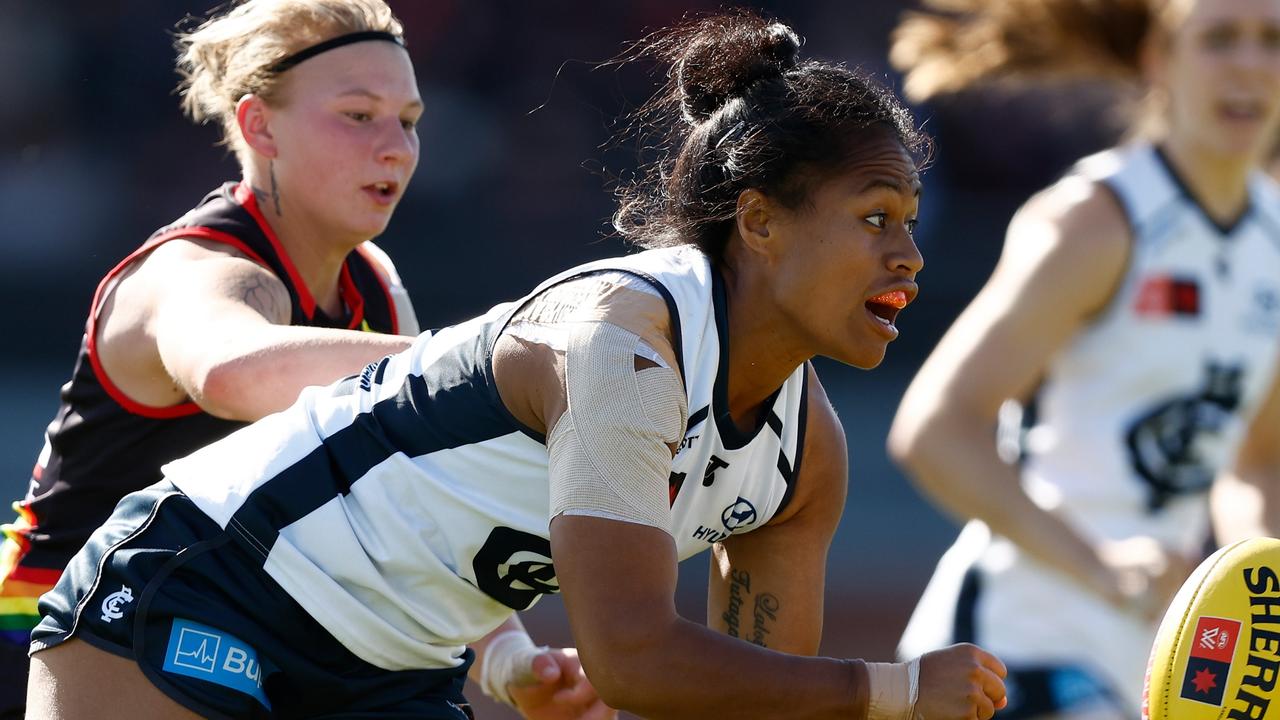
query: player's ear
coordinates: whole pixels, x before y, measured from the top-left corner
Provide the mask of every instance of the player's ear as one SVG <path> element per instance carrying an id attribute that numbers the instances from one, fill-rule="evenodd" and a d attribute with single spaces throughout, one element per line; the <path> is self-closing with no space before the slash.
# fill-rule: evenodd
<path id="1" fill-rule="evenodd" d="M 1143 81 L 1156 92 L 1166 92 L 1168 77 L 1169 45 L 1171 40 L 1166 32 L 1156 29 L 1148 34 L 1141 44 L 1139 50 L 1139 66 Z"/>
<path id="2" fill-rule="evenodd" d="M 771 257 L 777 251 L 775 234 L 772 227 L 777 218 L 777 208 L 768 196 L 756 189 L 750 188 L 741 192 L 737 201 L 736 216 L 736 226 L 738 234 L 746 248 L 753 253 Z"/>
<path id="3" fill-rule="evenodd" d="M 246 94 L 236 104 L 236 118 L 238 127 L 244 141 L 252 150 L 268 159 L 274 159 L 278 153 L 278 148 L 271 131 L 271 110 L 260 96 L 253 94 Z"/>

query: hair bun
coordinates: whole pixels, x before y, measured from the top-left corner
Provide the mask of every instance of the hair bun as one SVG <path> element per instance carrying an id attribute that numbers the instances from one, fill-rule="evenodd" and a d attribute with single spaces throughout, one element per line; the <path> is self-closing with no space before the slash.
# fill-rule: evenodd
<path id="1" fill-rule="evenodd" d="M 767 21 L 753 14 L 741 13 L 704 19 L 687 25 L 669 39 L 683 41 L 668 46 L 674 50 L 674 78 L 679 88 L 683 113 L 690 122 L 703 122 L 734 97 L 743 96 L 757 81 L 778 77 L 797 65 L 801 41 L 798 35 L 785 24 Z"/>

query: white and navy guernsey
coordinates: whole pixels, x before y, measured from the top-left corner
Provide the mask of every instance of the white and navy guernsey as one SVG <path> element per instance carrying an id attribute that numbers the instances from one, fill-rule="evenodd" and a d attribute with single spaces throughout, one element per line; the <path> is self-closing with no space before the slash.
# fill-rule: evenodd
<path id="1" fill-rule="evenodd" d="M 412 347 L 328 388 L 309 388 L 295 405 L 167 467 L 165 475 L 214 520 L 262 558 L 264 569 L 345 647 L 371 664 L 391 670 L 456 666 L 467 643 L 483 636 L 516 610 L 529 607 L 544 594 L 558 591 L 549 543 L 548 457 L 543 437 L 515 420 L 498 398 L 490 356 L 501 330 L 524 301 L 500 305 L 481 317 L 418 339 Z M 687 391 L 690 419 L 671 474 L 672 527 L 681 560 L 719 540 L 763 526 L 787 503 L 794 485 L 804 436 L 806 369 L 799 366 L 769 400 L 765 420 L 751 433 L 741 433 L 727 416 L 727 319 L 723 285 L 705 257 L 694 249 L 656 250 L 584 265 L 552 278 L 534 291 L 595 272 L 617 270 L 645 278 L 663 295 L 671 312 L 674 343 Z"/>
<path id="2" fill-rule="evenodd" d="M 1247 424 L 1273 381 L 1280 347 L 1280 197 L 1271 181 L 1259 173 L 1249 181 L 1249 206 L 1232 225 L 1217 224 L 1205 213 L 1158 148 L 1139 143 L 1083 159 L 1074 173 L 1113 192 L 1130 222 L 1132 241 L 1127 271 L 1108 306 L 1051 361 L 1035 399 L 1035 418 L 1026 431 L 1021 469 L 1023 486 L 1039 504 L 1051 507 L 1086 537 L 1096 540 L 1146 536 L 1192 554 L 1208 539 L 1207 491 L 1217 472 L 1232 460 Z M 1134 614 L 1120 612 L 1030 559 L 1005 540 L 970 527 L 944 559 L 903 643 L 932 636 L 931 645 L 971 639 L 1012 663 L 1032 659 L 1073 659 L 1096 667 L 1135 707 L 1154 630 Z M 954 585 L 971 569 L 957 601 Z M 1051 619 L 1042 610 L 1056 608 Z"/>

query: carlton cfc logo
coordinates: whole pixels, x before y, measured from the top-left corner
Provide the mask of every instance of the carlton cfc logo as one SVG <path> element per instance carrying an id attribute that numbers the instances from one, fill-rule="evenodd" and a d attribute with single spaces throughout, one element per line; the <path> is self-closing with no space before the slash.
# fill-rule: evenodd
<path id="1" fill-rule="evenodd" d="M 109 623 L 114 620 L 122 618 L 123 616 L 124 607 L 133 601 L 134 599 L 131 589 L 127 586 L 122 585 L 120 590 L 112 593 L 105 598 L 101 605 L 101 620 L 105 623 Z"/>

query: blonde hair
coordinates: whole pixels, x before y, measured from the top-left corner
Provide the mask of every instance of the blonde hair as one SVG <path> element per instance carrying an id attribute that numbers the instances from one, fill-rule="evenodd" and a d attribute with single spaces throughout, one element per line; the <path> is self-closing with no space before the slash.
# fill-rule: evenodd
<path id="1" fill-rule="evenodd" d="M 383 0 L 245 0 L 224 13 L 213 15 L 191 32 L 179 32 L 175 44 L 178 53 L 177 70 L 183 76 L 178 88 L 184 113 L 197 123 L 219 122 L 222 127 L 222 144 L 230 146 L 243 164 L 249 151 L 239 132 L 236 119 L 236 104 L 245 94 L 256 94 L 269 103 L 278 101 L 285 74 L 271 71 L 273 65 L 293 53 L 337 36 L 360 31 L 380 31 L 403 36 L 403 26 Z"/>
<path id="2" fill-rule="evenodd" d="M 961 91 L 980 84 L 1033 82 L 1042 80 L 1111 79 L 1139 84 L 1142 79 L 1142 50 L 1154 31 L 1169 32 L 1184 18 L 1188 3 L 1180 0 L 924 0 L 925 11 L 907 13 L 893 35 L 890 59 L 894 66 L 906 74 L 905 94 L 919 102 L 941 94 Z"/>

